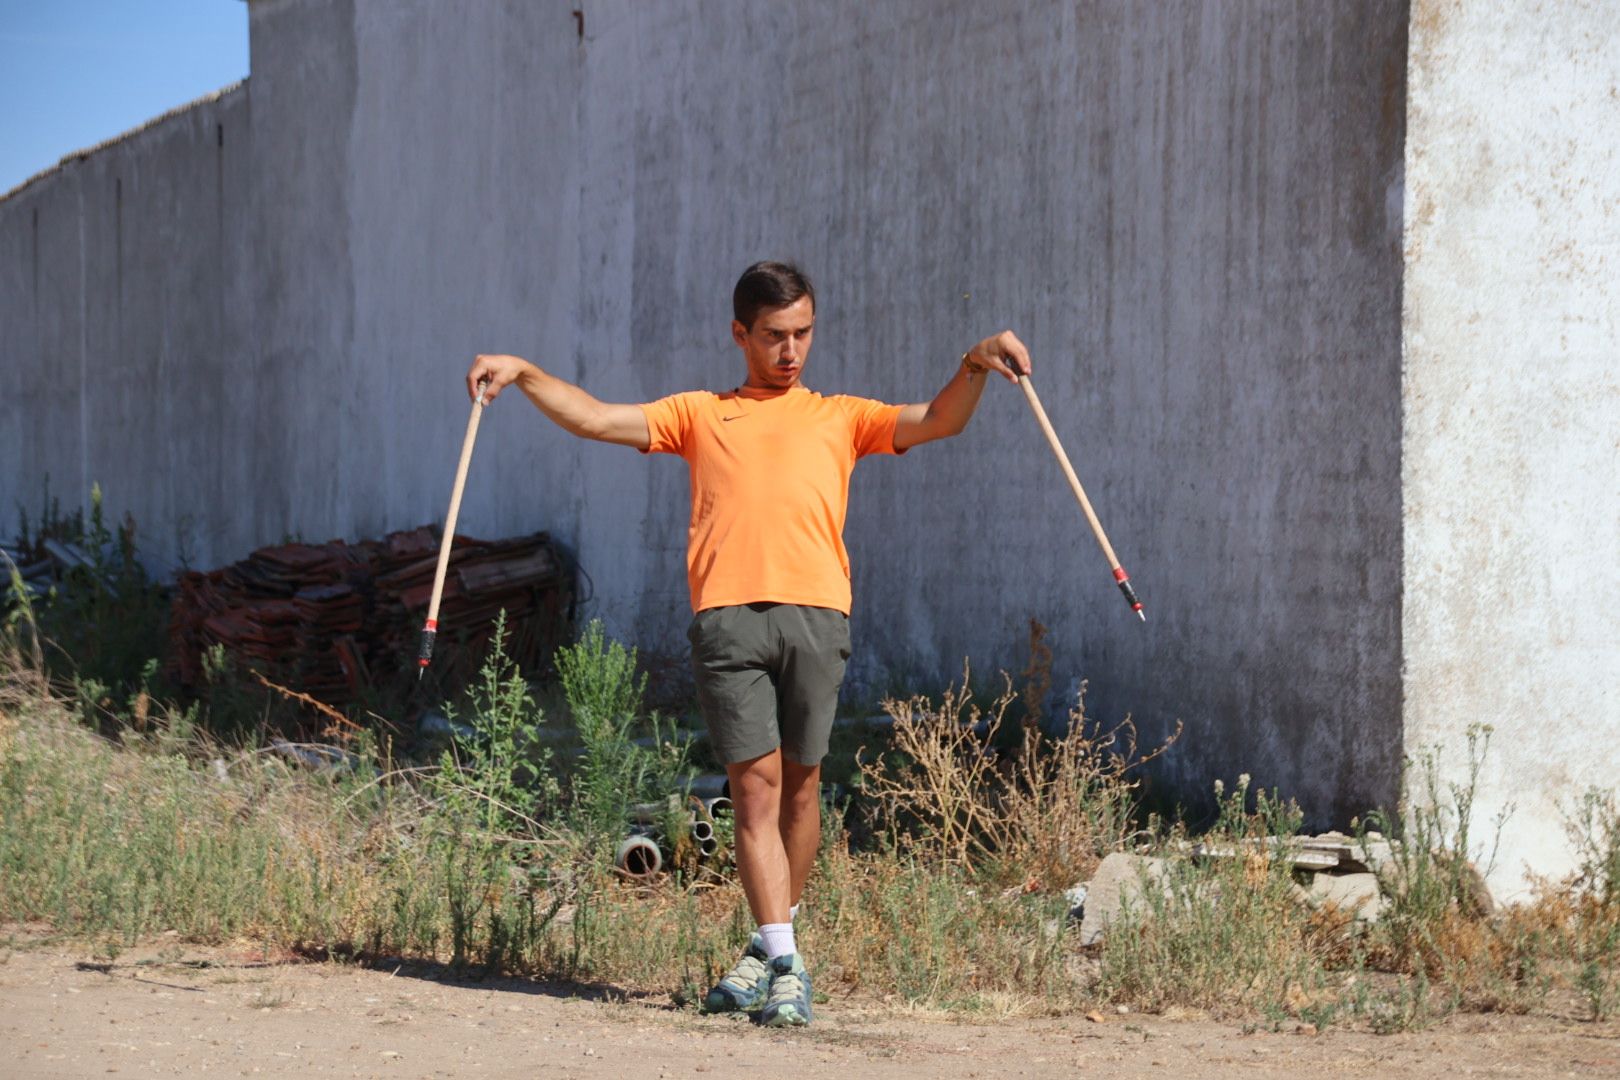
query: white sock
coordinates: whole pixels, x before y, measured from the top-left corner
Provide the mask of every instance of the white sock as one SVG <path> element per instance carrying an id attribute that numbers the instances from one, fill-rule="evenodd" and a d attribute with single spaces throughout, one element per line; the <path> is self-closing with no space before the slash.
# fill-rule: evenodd
<path id="1" fill-rule="evenodd" d="M 772 959 L 797 952 L 793 924 L 789 923 L 760 924 L 759 930 L 767 956 Z"/>
<path id="2" fill-rule="evenodd" d="M 790 907 L 790 922 L 795 922 L 800 905 L 795 904 Z"/>

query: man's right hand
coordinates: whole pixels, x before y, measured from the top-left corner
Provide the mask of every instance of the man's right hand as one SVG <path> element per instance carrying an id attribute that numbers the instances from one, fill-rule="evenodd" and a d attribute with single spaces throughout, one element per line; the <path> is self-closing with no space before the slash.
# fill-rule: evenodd
<path id="1" fill-rule="evenodd" d="M 476 357 L 467 375 L 467 386 L 470 399 L 477 401 L 482 390 L 483 401 L 486 405 L 494 401 L 502 389 L 516 381 L 527 371 L 537 370 L 533 364 L 519 357 L 502 354 L 480 355 Z"/>
<path id="2" fill-rule="evenodd" d="M 468 395 L 476 402 L 481 390 L 486 406 L 505 388 L 521 380 L 519 388 L 543 414 L 570 433 L 585 438 L 630 446 L 644 451 L 650 446 L 650 434 L 644 412 L 638 405 L 603 403 L 581 388 L 543 371 L 538 366 L 519 357 L 502 354 L 479 354 L 466 375 Z"/>

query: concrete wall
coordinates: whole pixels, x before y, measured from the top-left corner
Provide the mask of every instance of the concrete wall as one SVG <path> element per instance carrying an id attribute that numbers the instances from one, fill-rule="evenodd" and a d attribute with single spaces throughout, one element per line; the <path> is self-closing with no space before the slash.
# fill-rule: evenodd
<path id="1" fill-rule="evenodd" d="M 246 218 L 228 209 L 223 309 L 205 412 L 155 372 L 127 391 L 141 412 L 186 413 L 188 434 L 148 428 L 132 477 L 92 442 L 75 479 L 98 476 L 146 522 L 195 521 L 199 562 L 217 562 L 279 537 L 371 534 L 441 516 L 466 408 L 458 382 L 474 351 L 522 352 L 609 399 L 638 400 L 741 378 L 727 333 L 729 291 L 740 269 L 758 257 L 794 257 L 818 280 L 821 321 L 806 380 L 818 389 L 917 401 L 931 396 L 974 340 L 1010 326 L 1034 349 L 1038 387 L 1150 612 L 1145 629 L 1128 615 L 1019 394 L 997 385 L 963 438 L 859 468 L 847 537 L 855 564 L 856 682 L 938 685 L 971 653 L 981 670 L 1022 666 L 1026 618 L 1049 624 L 1059 687 L 1090 677 L 1094 712 L 1109 720 L 1133 711 L 1148 742 L 1185 720 L 1185 742 L 1161 763 L 1167 792 L 1196 803 L 1214 777 L 1247 772 L 1300 797 L 1319 823 L 1394 799 L 1401 734 L 1400 252 L 1406 4 L 857 3 L 404 3 L 397 0 L 255 0 L 252 30 L 251 124 Z M 568 440 L 515 398 L 485 418 L 462 522 L 478 535 L 549 527 L 578 548 L 609 627 L 658 652 L 683 648 L 685 475 L 681 462 Z M 85 325 L 64 290 L 82 267 L 53 248 L 34 336 L 5 337 L 8 365 L 34 370 Z M 63 201 L 50 225 L 71 241 L 86 164 L 0 204 L 0 245 L 26 252 L 33 203 Z M 43 406 L 6 406 L 5 438 L 32 445 L 75 417 L 104 418 L 76 381 Z M 38 482 L 39 458 L 0 475 L 0 506 Z M 82 349 L 86 379 L 113 381 L 112 356 Z M 127 153 L 167 164 L 171 156 L 142 136 Z M 106 266 L 105 245 L 87 247 L 83 266 Z M 24 302 L 7 287 L 0 325 Z M 7 253 L 5 274 L 33 273 Z"/>
<path id="2" fill-rule="evenodd" d="M 1150 738 L 1184 718 L 1190 733 L 1165 775 L 1184 798 L 1242 770 L 1302 795 L 1320 820 L 1392 800 L 1399 753 L 1399 184 L 1403 131 L 1404 8 L 1346 7 L 1310 20 L 1273 8 L 1190 5 L 1145 16 L 1136 5 L 897 5 L 770 9 L 715 4 L 587 11 L 581 242 L 582 325 L 579 377 L 606 395 L 628 400 L 738 379 L 725 337 L 727 291 L 741 265 L 766 252 L 795 256 L 819 276 L 821 315 L 810 383 L 902 401 L 928 397 L 978 336 L 1012 325 L 1037 352 L 1041 389 L 1152 612 L 1146 631 L 1132 624 L 1018 394 L 997 386 L 963 439 L 860 466 L 850 507 L 860 673 L 953 674 L 963 654 L 1016 668 L 1028 615 L 1051 625 L 1060 676 L 1089 675 L 1099 713 L 1113 719 L 1133 710 Z M 588 447 L 580 548 L 598 575 L 606 607 L 655 640 L 679 641 L 686 477 L 678 462 L 634 462 Z"/>
<path id="3" fill-rule="evenodd" d="M 0 408 L 0 497 L 8 538 L 20 504 L 36 516 L 45 486 L 70 509 L 85 501 L 92 482 L 102 484 L 114 514 L 133 508 L 141 528 L 141 546 L 166 563 L 185 549 L 207 557 L 254 501 L 240 462 L 252 443 L 239 434 L 246 414 L 233 391 L 252 369 L 238 304 L 248 253 L 248 100 L 245 88 L 164 119 L 24 187 L 0 203 L 0 358 L 5 402 Z"/>
<path id="4" fill-rule="evenodd" d="M 1406 739 L 1409 750 L 1440 747 L 1444 781 L 1463 779 L 1465 732 L 1475 722 L 1496 727 L 1477 812 L 1485 819 L 1516 803 L 1504 831 L 1497 884 L 1516 888 L 1526 863 L 1551 874 L 1569 864 L 1558 810 L 1590 783 L 1613 787 L 1620 763 L 1615 736 L 1620 713 L 1620 399 L 1620 148 L 1620 40 L 1614 4 L 1533 1 L 1468 6 L 1424 0 L 1414 6 L 1408 115 L 1404 400 Z"/>

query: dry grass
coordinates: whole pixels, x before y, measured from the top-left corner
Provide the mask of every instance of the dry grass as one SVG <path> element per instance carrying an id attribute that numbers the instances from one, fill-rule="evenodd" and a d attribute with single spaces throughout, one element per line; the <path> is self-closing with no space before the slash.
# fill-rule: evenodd
<path id="1" fill-rule="evenodd" d="M 930 1006 L 977 1009 L 993 1002 L 1001 1009 L 1016 1000 L 1021 1011 L 1063 1011 L 1080 1005 L 1087 986 L 1078 974 L 1071 935 L 1064 923 L 1068 907 L 1063 898 L 1018 890 L 998 891 L 981 887 L 960 869 L 875 854 L 852 854 L 840 846 L 825 850 L 805 906 L 812 914 L 805 937 L 807 951 L 832 977 L 847 986 Z"/>
<path id="2" fill-rule="evenodd" d="M 893 704 L 894 746 L 867 767 L 867 793 L 892 827 L 885 850 L 853 853 L 833 819 L 801 916 L 800 934 L 824 990 L 855 992 L 903 1008 L 1004 1014 L 1074 1012 L 1103 1003 L 1393 1029 L 1416 1026 L 1460 1008 L 1606 1018 L 1620 1001 L 1619 817 L 1612 794 L 1592 792 L 1570 814 L 1581 869 L 1565 881 L 1544 883 L 1537 902 L 1487 916 L 1466 902 L 1454 836 L 1410 844 L 1398 889 L 1392 918 L 1366 926 L 1337 909 L 1303 904 L 1287 851 L 1258 841 L 1295 832 L 1299 817 L 1290 803 L 1237 785 L 1211 837 L 1245 855 L 1200 861 L 1175 856 L 1168 876 L 1093 949 L 1078 947 L 1061 890 L 1088 875 L 1098 856 L 1143 839 L 1132 824 L 1133 770 L 1141 762 L 1127 728 L 1099 734 L 1077 705 L 1057 737 L 1032 724 L 1003 733 L 1012 688 L 982 710 L 964 689 Z M 490 794 L 513 782 L 509 740 L 492 739 L 487 759 L 419 773 L 393 769 L 358 748 L 359 768 L 315 773 L 290 767 L 272 755 L 211 745 L 174 713 L 137 696 L 117 741 L 95 734 L 13 649 L 0 665 L 0 921 L 45 921 L 112 954 L 144 936 L 174 930 L 183 941 L 245 938 L 307 954 L 409 957 L 669 992 L 689 1002 L 729 965 L 752 925 L 736 883 L 678 877 L 643 886 L 616 879 L 587 834 L 526 814 L 491 815 Z M 1163 855 L 1177 855 L 1186 836 L 1175 828 L 1155 840 Z"/>

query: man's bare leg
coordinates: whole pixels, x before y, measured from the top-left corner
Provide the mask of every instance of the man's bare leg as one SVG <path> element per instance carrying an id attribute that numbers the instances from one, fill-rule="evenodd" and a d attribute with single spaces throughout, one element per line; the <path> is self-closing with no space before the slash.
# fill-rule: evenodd
<path id="1" fill-rule="evenodd" d="M 735 825 L 737 868 L 753 916 L 759 925 L 788 923 L 795 879 L 784 842 L 782 808 L 785 794 L 783 783 L 783 757 L 779 749 L 757 758 L 727 765 Z"/>
<path id="2" fill-rule="evenodd" d="M 759 757 L 726 766 L 735 824 L 735 854 L 739 877 L 760 931 L 738 962 L 705 996 L 702 1009 L 707 1012 L 735 1012 L 765 1007 L 772 980 L 771 958 L 794 953 L 789 905 L 792 875 L 779 824 L 782 801 L 782 756 L 779 750 Z"/>
<path id="3" fill-rule="evenodd" d="M 781 838 L 790 870 L 790 905 L 796 907 L 799 903 L 820 844 L 821 834 L 820 801 L 820 765 L 804 766 L 783 756 L 781 764 L 781 781 L 779 824 Z"/>

